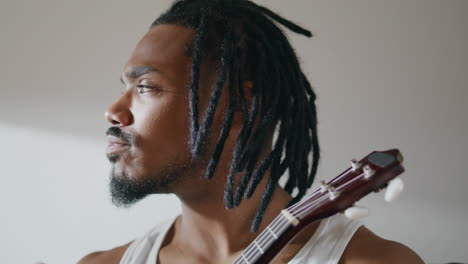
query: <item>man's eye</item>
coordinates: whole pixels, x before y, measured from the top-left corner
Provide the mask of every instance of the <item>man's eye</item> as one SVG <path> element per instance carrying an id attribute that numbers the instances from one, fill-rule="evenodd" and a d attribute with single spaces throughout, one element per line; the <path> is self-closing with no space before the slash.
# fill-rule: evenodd
<path id="1" fill-rule="evenodd" d="M 158 87 L 145 85 L 141 84 L 136 86 L 139 93 L 141 94 L 152 91 L 153 90 L 157 92 L 159 92 L 160 89 Z"/>

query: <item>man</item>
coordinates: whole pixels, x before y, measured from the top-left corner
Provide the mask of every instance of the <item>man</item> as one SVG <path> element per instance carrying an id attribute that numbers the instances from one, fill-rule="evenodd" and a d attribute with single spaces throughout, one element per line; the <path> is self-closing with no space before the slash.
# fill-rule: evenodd
<path id="1" fill-rule="evenodd" d="M 316 131 L 315 95 L 301 69 L 296 56 L 285 36 L 272 21 L 276 21 L 294 32 L 309 36 L 310 32 L 290 22 L 267 9 L 245 0 L 187 0 L 175 2 L 168 11 L 159 17 L 137 45 L 124 69 L 122 81 L 126 87 L 120 98 L 111 105 L 104 116 L 113 125 L 107 132 L 110 144 L 105 153 L 113 165 L 110 185 L 113 202 L 119 206 L 129 206 L 151 193 L 175 193 L 182 203 L 182 214 L 172 221 L 158 225 L 142 237 L 125 245 L 103 252 L 95 252 L 84 257 L 80 263 L 232 263 L 266 226 L 285 208 L 299 201 L 313 182 L 319 158 L 319 148 Z M 380 238 L 358 223 L 338 215 L 308 226 L 275 259 L 275 263 L 371 263 L 422 263 L 421 259 L 412 251 L 403 245 Z M 277 181 L 287 171 L 287 180 L 282 188 Z M 274 133 L 276 126 L 280 130 L 275 139 Z M 243 257 L 243 263 L 254 263 Z M 307 161 L 312 151 L 312 162 Z"/>

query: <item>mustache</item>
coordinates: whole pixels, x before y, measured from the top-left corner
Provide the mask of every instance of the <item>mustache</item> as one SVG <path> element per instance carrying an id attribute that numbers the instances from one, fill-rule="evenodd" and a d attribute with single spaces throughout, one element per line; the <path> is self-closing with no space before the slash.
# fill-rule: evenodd
<path id="1" fill-rule="evenodd" d="M 106 136 L 108 135 L 113 136 L 131 145 L 134 145 L 135 141 L 135 137 L 129 133 L 126 132 L 121 129 L 122 128 L 117 127 L 113 126 L 115 127 L 110 127 L 106 132 Z"/>

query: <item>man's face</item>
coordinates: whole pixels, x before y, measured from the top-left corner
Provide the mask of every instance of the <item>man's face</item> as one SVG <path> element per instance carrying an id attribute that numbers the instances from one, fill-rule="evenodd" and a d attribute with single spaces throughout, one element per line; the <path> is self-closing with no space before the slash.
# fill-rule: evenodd
<path id="1" fill-rule="evenodd" d="M 137 45 L 125 67 L 122 76 L 122 80 L 126 88 L 122 95 L 108 108 L 105 114 L 107 121 L 114 125 L 108 131 L 110 141 L 116 138 L 126 141 L 131 141 L 129 145 L 110 144 L 105 153 L 112 164 L 110 188 L 113 200 L 116 205 L 130 205 L 151 193 L 174 191 L 170 189 L 176 184 L 183 174 L 193 173 L 197 163 L 191 159 L 188 140 L 190 132 L 188 90 L 187 85 L 191 76 L 191 58 L 186 54 L 187 44 L 192 41 L 194 34 L 192 30 L 177 25 L 159 25 L 150 29 Z M 200 94 L 204 91 L 200 86 Z"/>

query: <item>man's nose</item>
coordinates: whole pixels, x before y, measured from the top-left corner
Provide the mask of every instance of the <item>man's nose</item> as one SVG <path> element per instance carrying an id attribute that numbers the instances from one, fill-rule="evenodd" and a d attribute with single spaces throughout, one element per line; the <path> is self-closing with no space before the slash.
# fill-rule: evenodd
<path id="1" fill-rule="evenodd" d="M 122 127 L 130 125 L 133 121 L 132 113 L 131 112 L 126 102 L 125 95 L 121 97 L 108 108 L 104 115 L 106 120 L 113 125 L 116 125 Z"/>

